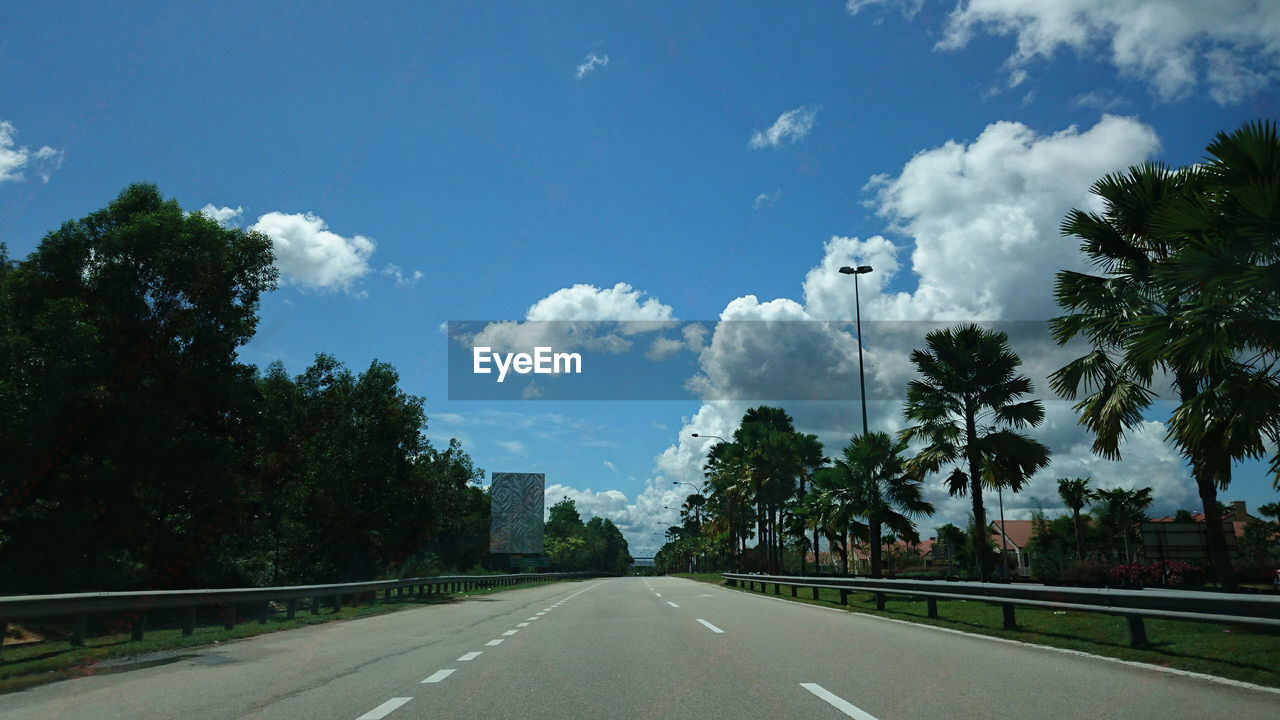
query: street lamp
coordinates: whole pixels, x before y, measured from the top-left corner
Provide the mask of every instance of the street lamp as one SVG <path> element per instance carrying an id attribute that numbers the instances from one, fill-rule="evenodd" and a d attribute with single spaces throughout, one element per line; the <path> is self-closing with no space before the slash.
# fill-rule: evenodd
<path id="1" fill-rule="evenodd" d="M 722 437 L 716 435 L 693 433 L 691 433 L 691 437 L 697 438 L 706 437 L 715 438 L 727 443 L 728 441 Z"/>
<path id="2" fill-rule="evenodd" d="M 859 366 L 860 394 L 864 436 L 868 434 L 867 416 L 865 394 L 865 383 L 864 379 L 862 341 L 860 322 L 860 302 L 857 275 L 872 273 L 872 266 L 861 265 L 856 267 L 845 266 L 838 269 L 840 273 L 854 276 L 855 284 L 855 306 L 857 333 L 859 346 Z"/>

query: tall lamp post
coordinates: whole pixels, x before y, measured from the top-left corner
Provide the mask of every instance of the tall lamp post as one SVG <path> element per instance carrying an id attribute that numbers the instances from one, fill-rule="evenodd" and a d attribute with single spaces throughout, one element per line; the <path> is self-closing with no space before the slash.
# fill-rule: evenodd
<path id="1" fill-rule="evenodd" d="M 854 276 L 855 283 L 855 311 L 858 342 L 860 393 L 863 428 L 863 436 L 867 435 L 868 431 L 863 362 L 863 347 L 860 324 L 860 302 L 857 275 L 872 273 L 872 267 L 867 265 L 861 265 L 856 267 L 844 266 L 839 269 L 840 273 Z"/>

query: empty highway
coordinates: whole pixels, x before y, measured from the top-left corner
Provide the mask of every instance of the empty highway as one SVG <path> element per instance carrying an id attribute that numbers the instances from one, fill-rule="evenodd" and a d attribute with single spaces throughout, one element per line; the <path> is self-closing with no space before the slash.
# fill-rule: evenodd
<path id="1" fill-rule="evenodd" d="M 460 718 L 564 719 L 569 718 L 848 718 L 894 720 L 953 718 L 1249 718 L 1280 717 L 1280 694 L 1066 653 L 789 602 L 675 578 L 612 578 L 547 585 L 274 634 L 159 658 L 143 667 L 93 675 L 0 696 L 0 718 L 56 718 L 235 718 L 377 720 Z"/>

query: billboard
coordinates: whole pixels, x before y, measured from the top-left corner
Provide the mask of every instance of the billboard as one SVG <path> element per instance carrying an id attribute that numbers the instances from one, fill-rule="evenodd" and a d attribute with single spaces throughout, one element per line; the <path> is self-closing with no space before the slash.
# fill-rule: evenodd
<path id="1" fill-rule="evenodd" d="M 540 554 L 543 550 L 543 529 L 545 476 L 541 473 L 492 473 L 490 553 L 525 554 Z"/>

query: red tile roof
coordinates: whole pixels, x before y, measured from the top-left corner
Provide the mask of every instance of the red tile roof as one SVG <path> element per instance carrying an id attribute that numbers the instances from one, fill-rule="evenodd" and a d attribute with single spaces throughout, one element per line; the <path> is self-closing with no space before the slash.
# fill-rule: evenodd
<path id="1" fill-rule="evenodd" d="M 1005 525 L 1007 538 L 1010 546 L 1020 549 L 1025 548 L 1031 539 L 1032 531 L 1032 520 L 1006 520 Z M 1000 520 L 995 520 L 990 523 L 990 531 L 997 546 L 1001 546 L 1000 530 Z"/>

